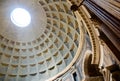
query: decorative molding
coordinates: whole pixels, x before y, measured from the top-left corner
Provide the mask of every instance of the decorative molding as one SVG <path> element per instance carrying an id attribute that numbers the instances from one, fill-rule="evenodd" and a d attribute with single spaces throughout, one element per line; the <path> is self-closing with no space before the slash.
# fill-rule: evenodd
<path id="1" fill-rule="evenodd" d="M 87 30 L 91 40 L 92 46 L 93 57 L 92 58 L 92 64 L 99 64 L 100 60 L 100 45 L 98 41 L 99 41 L 99 40 L 96 33 L 95 34 L 95 29 L 94 25 L 90 19 L 87 15 L 89 12 L 87 14 L 84 12 L 88 10 L 84 10 L 86 9 L 85 6 L 81 6 L 83 7 L 80 7 L 78 11 L 81 18 L 83 22 L 83 23 L 85 26 Z"/>

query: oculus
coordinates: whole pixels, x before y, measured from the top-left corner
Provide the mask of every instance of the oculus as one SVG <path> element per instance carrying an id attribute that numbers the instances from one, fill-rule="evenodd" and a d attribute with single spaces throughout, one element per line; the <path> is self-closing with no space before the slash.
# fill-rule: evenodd
<path id="1" fill-rule="evenodd" d="M 21 27 L 26 27 L 30 24 L 31 20 L 31 18 L 30 13 L 26 10 L 22 8 L 16 8 L 11 12 L 10 16 L 11 20 L 16 26 Z"/>

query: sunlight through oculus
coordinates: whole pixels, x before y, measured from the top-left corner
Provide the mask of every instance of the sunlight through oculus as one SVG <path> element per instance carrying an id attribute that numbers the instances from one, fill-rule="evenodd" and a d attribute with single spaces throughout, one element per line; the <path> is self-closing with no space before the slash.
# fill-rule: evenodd
<path id="1" fill-rule="evenodd" d="M 17 8 L 12 11 L 10 17 L 11 15 L 11 20 L 16 26 L 21 27 L 26 27 L 30 24 L 31 20 L 31 18 L 30 13 L 26 10 L 21 8 Z"/>

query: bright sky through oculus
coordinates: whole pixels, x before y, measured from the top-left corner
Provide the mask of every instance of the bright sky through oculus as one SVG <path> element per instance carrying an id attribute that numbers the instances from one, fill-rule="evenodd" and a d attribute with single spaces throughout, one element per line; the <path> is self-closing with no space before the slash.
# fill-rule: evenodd
<path id="1" fill-rule="evenodd" d="M 11 15 L 11 20 L 16 26 L 21 27 L 26 27 L 30 24 L 31 20 L 31 18 L 30 13 L 26 10 L 21 8 L 17 8 L 12 11 L 10 17 Z"/>

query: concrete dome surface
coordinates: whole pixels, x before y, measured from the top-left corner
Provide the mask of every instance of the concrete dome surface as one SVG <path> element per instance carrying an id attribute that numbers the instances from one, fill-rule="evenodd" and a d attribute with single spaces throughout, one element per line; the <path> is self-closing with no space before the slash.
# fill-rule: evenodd
<path id="1" fill-rule="evenodd" d="M 65 0 L 1 0 L 0 3 L 0 81 L 44 81 L 54 76 L 64 70 L 71 62 L 76 54 L 77 49 L 78 49 L 80 38 L 80 28 L 76 18 L 73 13 L 70 9 L 70 4 Z M 10 18 L 10 13 L 16 8 L 22 8 L 26 10 L 30 13 L 31 17 L 31 23 L 27 26 L 29 27 L 22 28 L 18 27 L 12 22 Z"/>

